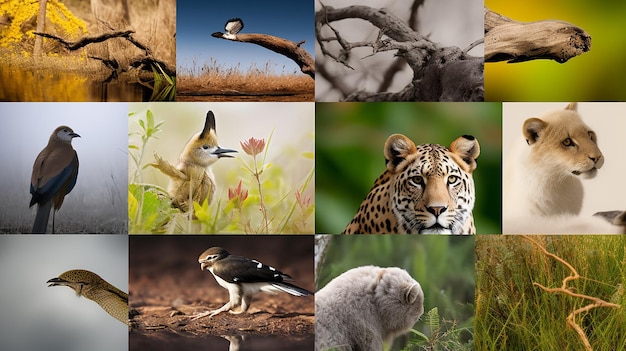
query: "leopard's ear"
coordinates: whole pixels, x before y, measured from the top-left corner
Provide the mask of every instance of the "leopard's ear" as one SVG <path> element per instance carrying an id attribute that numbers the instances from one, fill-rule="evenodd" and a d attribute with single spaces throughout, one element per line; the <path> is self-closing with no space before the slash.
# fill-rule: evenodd
<path id="1" fill-rule="evenodd" d="M 384 153 L 387 169 L 391 172 L 396 172 L 404 167 L 403 162 L 410 155 L 417 151 L 416 147 L 413 141 L 401 134 L 393 134 L 386 140 L 384 147 Z"/>
<path id="2" fill-rule="evenodd" d="M 528 145 L 531 145 L 537 142 L 547 125 L 544 121 L 538 118 L 528 118 L 524 123 L 522 129 L 523 134 Z"/>
<path id="3" fill-rule="evenodd" d="M 478 142 L 476 138 L 470 135 L 463 135 L 454 140 L 451 144 L 449 149 L 454 155 L 458 156 L 463 163 L 467 166 L 465 170 L 469 173 L 473 172 L 477 166 L 477 160 L 480 153 L 480 147 Z"/>

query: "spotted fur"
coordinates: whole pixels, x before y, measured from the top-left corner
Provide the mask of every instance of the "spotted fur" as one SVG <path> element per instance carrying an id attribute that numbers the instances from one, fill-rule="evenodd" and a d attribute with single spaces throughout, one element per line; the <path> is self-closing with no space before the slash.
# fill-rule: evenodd
<path id="1" fill-rule="evenodd" d="M 386 169 L 378 178 L 353 219 L 344 230 L 342 234 L 390 234 L 397 233 L 420 234 L 476 234 L 472 212 L 475 200 L 475 190 L 472 176 L 480 150 L 479 143 L 473 136 L 465 135 L 454 140 L 449 148 L 435 144 L 424 144 L 416 146 L 409 138 L 400 134 L 394 134 L 387 139 L 384 149 Z"/>

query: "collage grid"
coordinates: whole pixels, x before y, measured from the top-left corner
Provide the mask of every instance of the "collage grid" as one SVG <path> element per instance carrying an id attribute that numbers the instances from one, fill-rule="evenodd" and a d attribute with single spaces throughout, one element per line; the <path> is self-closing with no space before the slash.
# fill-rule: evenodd
<path id="1" fill-rule="evenodd" d="M 6 123 L 0 131 L 0 193 L 0 280 L 0 345 L 6 350 L 183 350 L 200 348 L 238 350 L 626 350 L 626 234 L 626 220 L 623 196 L 622 130 L 626 130 L 625 41 L 621 35 L 626 5 L 616 1 L 529 1 L 518 3 L 489 0 L 371 0 L 199 2 L 188 0 L 52 0 L 31 2 L 0 0 L 0 119 Z"/>

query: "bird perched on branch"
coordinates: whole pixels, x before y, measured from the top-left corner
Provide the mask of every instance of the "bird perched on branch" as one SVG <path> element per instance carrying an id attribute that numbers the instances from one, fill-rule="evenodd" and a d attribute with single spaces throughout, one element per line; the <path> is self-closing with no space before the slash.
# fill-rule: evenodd
<path id="1" fill-rule="evenodd" d="M 47 146 L 39 154 L 34 162 L 31 179 L 30 190 L 32 196 L 29 208 L 38 203 L 37 213 L 31 233 L 46 233 L 50 211 L 54 207 L 55 213 L 61 206 L 65 197 L 75 186 L 77 179 L 79 163 L 77 155 L 71 144 L 73 138 L 81 136 L 67 126 L 58 126 L 50 136 Z M 54 212 L 53 214 L 52 234 L 54 232 Z"/>
<path id="2" fill-rule="evenodd" d="M 258 261 L 239 256 L 230 255 L 223 247 L 211 247 L 202 253 L 198 260 L 201 266 L 201 270 L 207 270 L 211 272 L 220 286 L 226 288 L 229 292 L 229 302 L 218 309 L 201 313 L 193 316 L 193 320 L 205 317 L 211 317 L 225 311 L 235 314 L 245 313 L 250 305 L 252 295 L 258 292 L 273 294 L 284 292 L 296 296 L 310 296 L 314 293 L 290 283 L 293 279 L 288 275 Z M 239 311 L 232 311 L 240 305 Z"/>
<path id="3" fill-rule="evenodd" d="M 263 47 L 274 52 L 287 57 L 295 62 L 300 68 L 302 72 L 315 79 L 315 65 L 313 57 L 301 46 L 306 42 L 304 40 L 297 43 L 287 39 L 267 34 L 255 33 L 239 33 L 243 27 L 243 21 L 239 18 L 234 18 L 227 21 L 225 27 L 226 33 L 218 32 L 211 33 L 212 37 L 234 41 L 252 43 Z"/>
<path id="4" fill-rule="evenodd" d="M 47 287 L 58 286 L 67 286 L 74 290 L 78 296 L 83 296 L 97 303 L 109 314 L 121 322 L 126 324 L 128 320 L 128 294 L 115 287 L 96 274 L 86 270 L 71 270 L 61 274 L 57 278 L 53 278 L 47 281 L 50 285 Z"/>
<path id="5" fill-rule="evenodd" d="M 232 149 L 224 149 L 219 146 L 217 140 L 215 118 L 212 111 L 208 111 L 203 130 L 192 137 L 187 143 L 179 158 L 179 163 L 175 167 L 155 153 L 154 157 L 158 163 L 151 165 L 170 177 L 168 192 L 172 200 L 172 205 L 186 213 L 194 204 L 189 204 L 189 200 L 201 203 L 206 199 L 211 203 L 215 190 L 215 180 L 209 166 L 219 159 L 225 157 L 234 157 L 227 153 L 238 152 Z"/>
<path id="6" fill-rule="evenodd" d="M 243 21 L 239 18 L 232 18 L 227 21 L 224 28 L 227 33 L 215 32 L 211 34 L 214 37 L 222 38 L 232 40 L 236 40 L 237 36 L 236 35 L 242 30 L 244 26 Z"/>

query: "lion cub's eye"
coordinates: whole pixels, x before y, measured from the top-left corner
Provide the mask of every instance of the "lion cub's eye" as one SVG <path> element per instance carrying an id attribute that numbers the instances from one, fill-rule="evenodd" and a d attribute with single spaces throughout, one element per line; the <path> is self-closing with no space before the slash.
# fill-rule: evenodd
<path id="1" fill-rule="evenodd" d="M 413 183 L 415 185 L 419 186 L 423 185 L 424 181 L 423 177 L 421 176 L 413 176 L 409 178 L 409 181 Z"/>
<path id="2" fill-rule="evenodd" d="M 567 147 L 574 146 L 574 143 L 572 139 L 568 137 L 569 138 L 567 138 L 562 141 L 562 145 Z"/>
<path id="3" fill-rule="evenodd" d="M 447 182 L 449 184 L 454 184 L 458 182 L 459 178 L 458 176 L 450 175 L 449 177 L 448 175 Z"/>

